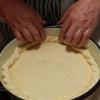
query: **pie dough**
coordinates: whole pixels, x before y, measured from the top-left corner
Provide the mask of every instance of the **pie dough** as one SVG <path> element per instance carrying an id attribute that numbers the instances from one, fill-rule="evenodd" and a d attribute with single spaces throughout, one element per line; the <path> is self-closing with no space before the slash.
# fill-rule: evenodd
<path id="1" fill-rule="evenodd" d="M 6 62 L 3 66 L 2 69 L 3 77 L 4 77 L 3 81 L 8 90 L 12 92 L 14 94 L 26 100 L 70 100 L 83 94 L 89 90 L 96 84 L 99 79 L 99 71 L 97 65 L 94 60 L 90 55 L 88 50 L 83 50 L 77 49 L 68 45 L 66 46 L 58 43 L 57 38 L 58 37 L 48 36 L 46 41 L 44 41 L 39 48 L 33 48 L 30 50 L 24 49 L 26 48 L 21 48 L 17 47 L 12 55 Z"/>

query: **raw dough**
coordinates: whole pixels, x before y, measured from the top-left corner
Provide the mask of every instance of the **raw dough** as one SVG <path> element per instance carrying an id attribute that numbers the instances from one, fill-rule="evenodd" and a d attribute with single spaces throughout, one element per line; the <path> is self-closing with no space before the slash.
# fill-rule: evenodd
<path id="1" fill-rule="evenodd" d="M 8 60 L 4 65 L 2 71 L 4 76 L 4 80 L 5 84 L 10 91 L 16 95 L 26 100 L 70 100 L 76 97 L 81 95 L 86 92 L 94 86 L 97 82 L 99 78 L 99 73 L 98 68 L 92 57 L 90 55 L 88 50 L 81 50 L 74 48 L 71 47 L 67 45 L 67 47 L 64 45 L 60 44 L 57 42 L 57 38 L 51 36 L 37 49 L 25 50 L 27 49 L 16 48 L 14 54 Z"/>

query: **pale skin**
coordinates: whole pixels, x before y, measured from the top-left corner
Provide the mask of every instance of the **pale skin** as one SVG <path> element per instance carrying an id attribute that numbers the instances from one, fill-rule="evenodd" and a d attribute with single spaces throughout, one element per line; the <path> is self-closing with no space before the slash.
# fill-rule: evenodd
<path id="1" fill-rule="evenodd" d="M 4 17 L 5 21 L 9 24 L 16 38 L 21 41 L 31 42 L 32 41 L 40 41 L 38 42 L 45 40 L 46 36 L 43 28 L 43 24 L 45 24 L 45 23 L 41 18 L 37 12 L 29 6 L 24 3 L 23 0 L 0 0 L 1 11 L 0 12 L 2 17 Z"/>
<path id="2" fill-rule="evenodd" d="M 60 21 L 58 22 L 61 26 L 61 31 L 59 35 L 59 42 L 62 43 L 66 43 L 66 42 L 71 44 L 72 45 L 79 47 L 81 47 L 85 46 L 89 38 L 92 34 L 95 28 L 98 23 L 98 22 L 100 15 L 100 0 L 79 0 L 79 1 L 73 4 L 65 13 L 62 17 Z M 34 41 L 41 42 L 45 40 L 46 39 L 46 35 L 44 31 L 43 26 L 45 23 L 37 12 L 33 9 L 23 2 L 23 0 L 0 0 L 0 14 L 10 26 L 16 38 L 21 41 L 31 42 Z"/>
<path id="3" fill-rule="evenodd" d="M 65 13 L 59 22 L 62 26 L 62 27 L 59 37 L 59 41 L 63 43 L 63 42 L 66 43 L 66 42 L 78 47 L 82 47 L 86 45 L 90 36 L 91 36 L 94 30 L 97 25 L 100 15 L 100 1 L 98 0 L 79 0 L 79 1 L 72 5 Z"/>

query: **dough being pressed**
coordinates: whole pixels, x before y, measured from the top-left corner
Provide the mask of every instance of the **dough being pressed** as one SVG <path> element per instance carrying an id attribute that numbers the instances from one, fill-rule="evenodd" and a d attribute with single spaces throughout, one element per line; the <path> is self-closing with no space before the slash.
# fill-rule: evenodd
<path id="1" fill-rule="evenodd" d="M 49 36 L 45 42 L 38 48 L 33 48 L 29 50 L 25 49 L 20 49 L 22 48 L 17 47 L 12 55 L 4 65 L 2 71 L 2 72 L 4 76 L 4 81 L 5 85 L 9 91 L 10 91 L 14 94 L 26 100 L 70 100 L 83 94 L 89 90 L 96 84 L 99 79 L 99 71 L 97 65 L 91 56 L 88 50 L 81 50 L 60 44 L 58 43 L 57 38 L 58 37 Z"/>

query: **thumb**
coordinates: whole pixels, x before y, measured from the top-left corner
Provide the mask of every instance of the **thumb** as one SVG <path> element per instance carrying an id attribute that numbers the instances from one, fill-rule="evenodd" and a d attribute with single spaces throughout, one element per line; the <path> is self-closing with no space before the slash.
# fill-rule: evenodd
<path id="1" fill-rule="evenodd" d="M 64 23 L 64 21 L 65 21 L 67 17 L 70 13 L 73 7 L 73 4 L 65 13 L 62 17 L 57 23 L 60 24 Z"/>

